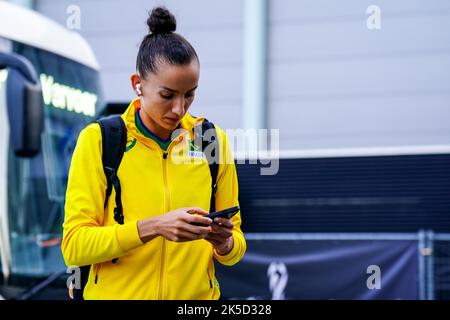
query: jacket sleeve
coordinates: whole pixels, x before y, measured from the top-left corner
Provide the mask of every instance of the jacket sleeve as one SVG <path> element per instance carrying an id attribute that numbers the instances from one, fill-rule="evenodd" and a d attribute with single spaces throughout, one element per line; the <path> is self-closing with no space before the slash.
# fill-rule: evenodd
<path id="1" fill-rule="evenodd" d="M 128 222 L 123 225 L 115 224 L 111 226 L 103 226 L 104 216 L 104 202 L 106 191 L 106 179 L 104 175 L 102 161 L 102 149 L 101 132 L 98 124 L 91 124 L 80 133 L 72 159 L 68 179 L 68 183 L 66 192 L 65 217 L 63 225 L 63 237 L 61 247 L 64 260 L 68 266 L 81 266 L 104 262 L 123 255 L 129 251 L 143 244 L 140 239 L 137 227 L 137 221 Z"/>
<path id="2" fill-rule="evenodd" d="M 225 132 L 218 127 L 217 130 L 219 137 L 219 145 L 221 145 L 220 154 L 220 162 L 217 180 L 216 203 L 216 210 L 220 210 L 239 205 L 238 198 L 238 181 L 236 169 L 234 161 L 234 157 Z M 246 250 L 246 242 L 241 227 L 241 212 L 239 212 L 231 218 L 234 225 L 233 230 L 233 235 L 234 245 L 232 250 L 226 255 L 221 255 L 214 249 L 214 256 L 221 264 L 229 266 L 234 265 L 242 259 Z"/>

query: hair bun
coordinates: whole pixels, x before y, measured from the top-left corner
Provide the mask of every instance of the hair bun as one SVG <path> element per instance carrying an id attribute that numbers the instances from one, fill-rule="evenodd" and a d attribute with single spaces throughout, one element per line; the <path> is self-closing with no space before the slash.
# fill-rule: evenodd
<path id="1" fill-rule="evenodd" d="M 147 20 L 147 24 L 151 33 L 156 34 L 165 34 L 173 32 L 176 30 L 176 20 L 174 16 L 167 9 L 163 7 L 155 7 L 151 12 Z"/>

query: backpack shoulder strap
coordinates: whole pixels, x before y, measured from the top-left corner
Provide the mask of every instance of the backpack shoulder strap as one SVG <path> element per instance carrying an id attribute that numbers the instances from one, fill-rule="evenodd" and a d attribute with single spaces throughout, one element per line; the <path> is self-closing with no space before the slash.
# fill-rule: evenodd
<path id="1" fill-rule="evenodd" d="M 121 194 L 120 181 L 117 176 L 117 172 L 124 154 L 126 146 L 127 133 L 124 121 L 119 115 L 114 115 L 109 117 L 100 119 L 96 121 L 100 126 L 102 137 L 102 161 L 104 173 L 107 181 L 107 186 L 104 205 L 105 209 L 114 186 L 116 194 L 115 199 L 116 206 L 114 209 L 114 218 L 117 223 L 122 224 L 124 223 L 123 209 L 121 199 Z M 69 296 L 75 300 L 83 300 L 84 289 L 87 283 L 91 266 L 88 265 L 80 267 L 80 288 L 75 288 L 69 289 Z M 118 260 L 116 258 L 111 261 L 114 263 Z"/>
<path id="2" fill-rule="evenodd" d="M 107 186 L 104 207 L 106 208 L 107 203 L 112 191 L 112 187 L 114 187 L 116 193 L 115 200 L 116 206 L 114 210 L 114 219 L 120 224 L 124 224 L 123 210 L 121 198 L 121 191 L 119 178 L 116 175 L 125 151 L 127 135 L 125 124 L 122 118 L 118 115 L 114 115 L 97 121 L 100 126 L 102 134 L 102 162 L 105 175 L 107 182 Z"/>
<path id="3" fill-rule="evenodd" d="M 114 219 L 120 224 L 124 223 L 121 195 L 120 182 L 117 176 L 117 172 L 125 150 L 127 134 L 125 125 L 122 119 L 118 114 L 110 117 L 100 119 L 96 121 L 100 126 L 102 137 L 102 161 L 104 172 L 107 182 L 107 186 L 104 207 L 105 209 L 113 186 L 116 192 L 116 199 L 115 197 L 116 207 L 114 210 Z M 75 300 L 83 300 L 83 293 L 89 277 L 90 265 L 80 267 L 80 288 L 73 288 L 69 290 L 71 298 Z M 117 258 L 112 260 L 117 262 Z"/>
<path id="4" fill-rule="evenodd" d="M 198 132 L 198 129 L 194 128 L 195 142 L 198 141 L 199 134 L 201 138 L 201 149 L 204 153 L 207 147 L 211 152 L 207 152 L 206 155 L 209 165 L 210 172 L 211 176 L 211 191 L 210 208 L 210 212 L 215 212 L 215 194 L 217 190 L 217 178 L 219 167 L 219 148 L 218 144 L 217 131 L 213 123 L 204 118 L 201 127 L 201 133 Z M 211 148 L 208 147 L 211 146 Z"/>

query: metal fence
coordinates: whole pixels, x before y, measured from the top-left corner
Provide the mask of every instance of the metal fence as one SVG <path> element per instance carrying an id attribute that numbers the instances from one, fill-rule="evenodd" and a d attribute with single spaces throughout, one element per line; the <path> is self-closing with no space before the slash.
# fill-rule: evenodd
<path id="1" fill-rule="evenodd" d="M 433 251 L 431 257 L 433 267 L 430 273 L 431 285 L 430 291 L 433 295 L 429 299 L 442 300 L 450 300 L 450 234 L 435 234 L 429 233 L 432 238 Z"/>

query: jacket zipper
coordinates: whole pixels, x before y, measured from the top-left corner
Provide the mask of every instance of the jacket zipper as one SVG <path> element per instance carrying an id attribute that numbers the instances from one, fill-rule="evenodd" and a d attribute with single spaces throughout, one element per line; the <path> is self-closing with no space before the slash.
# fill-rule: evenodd
<path id="1" fill-rule="evenodd" d="M 165 189 L 166 198 L 165 209 L 165 213 L 169 212 L 170 206 L 170 195 L 168 183 L 167 178 L 167 159 L 170 151 L 173 145 L 173 140 L 169 145 L 166 151 L 162 151 L 162 157 L 163 177 Z M 164 293 L 164 282 L 163 284 L 164 276 L 164 270 L 166 250 L 166 239 L 162 237 L 162 250 L 160 268 L 160 276 L 157 296 L 158 300 L 162 300 Z M 159 145 L 155 141 L 151 141 L 157 146 L 155 147 L 161 150 Z"/>
<path id="2" fill-rule="evenodd" d="M 170 195 L 167 178 L 167 165 L 168 151 L 169 150 L 163 152 L 162 156 L 163 176 L 164 183 L 166 196 L 165 211 L 165 212 L 169 212 L 170 202 Z M 162 251 L 161 260 L 160 279 L 159 286 L 158 299 L 161 300 L 163 299 L 164 289 L 164 270 L 166 250 L 166 240 L 164 237 L 162 240 Z"/>

